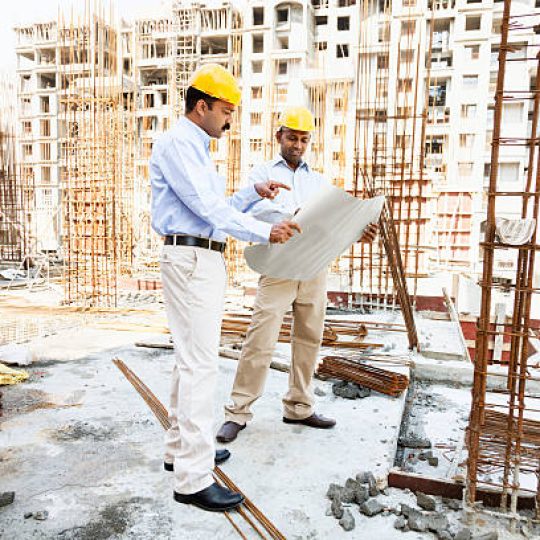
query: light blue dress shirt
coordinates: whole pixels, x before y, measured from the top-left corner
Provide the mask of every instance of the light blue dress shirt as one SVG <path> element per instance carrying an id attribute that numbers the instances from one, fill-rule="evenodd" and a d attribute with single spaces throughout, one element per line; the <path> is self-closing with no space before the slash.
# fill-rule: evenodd
<path id="1" fill-rule="evenodd" d="M 252 203 L 249 207 L 250 214 L 260 220 L 270 223 L 277 223 L 285 219 L 290 219 L 298 209 L 304 207 L 307 201 L 330 183 L 320 174 L 312 170 L 303 160 L 296 169 L 292 170 L 280 154 L 274 159 L 263 163 L 253 168 L 249 175 L 249 182 L 252 187 L 255 183 L 273 180 L 292 187 L 290 191 L 282 189 L 274 200 L 261 199 Z"/>
<path id="2" fill-rule="evenodd" d="M 242 240 L 267 244 L 272 226 L 246 213 L 250 206 L 261 199 L 252 183 L 229 198 L 225 196 L 225 179 L 219 176 L 209 153 L 210 138 L 207 133 L 186 117 L 182 117 L 173 128 L 161 136 L 154 145 L 150 162 L 150 175 L 152 194 L 152 227 L 160 236 L 182 234 L 203 237 L 222 242 L 230 235 Z"/>

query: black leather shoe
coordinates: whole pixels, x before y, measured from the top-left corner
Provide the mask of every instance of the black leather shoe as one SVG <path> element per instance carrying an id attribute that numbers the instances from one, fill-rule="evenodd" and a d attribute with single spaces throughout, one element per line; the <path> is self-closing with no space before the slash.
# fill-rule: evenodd
<path id="1" fill-rule="evenodd" d="M 312 415 L 306 418 L 302 419 L 290 419 L 283 416 L 283 422 L 290 424 L 300 424 L 315 428 L 324 429 L 332 428 L 336 424 L 335 420 L 313 413 Z"/>
<path id="2" fill-rule="evenodd" d="M 234 492 L 224 487 L 220 486 L 214 482 L 212 485 L 196 493 L 187 495 L 174 492 L 173 496 L 176 502 L 187 504 L 191 504 L 207 511 L 221 512 L 231 510 L 239 506 L 244 501 L 244 497 L 240 493 Z"/>
<path id="3" fill-rule="evenodd" d="M 246 424 L 238 424 L 235 422 L 230 421 L 226 421 L 221 427 L 218 432 L 216 436 L 216 440 L 221 443 L 227 443 L 231 442 L 235 440 L 241 430 L 245 429 Z"/>
<path id="4" fill-rule="evenodd" d="M 231 454 L 227 449 L 218 449 L 215 453 L 215 457 L 214 464 L 218 465 L 228 460 Z M 164 468 L 166 471 L 173 472 L 174 470 L 174 464 L 172 463 L 164 462 Z"/>

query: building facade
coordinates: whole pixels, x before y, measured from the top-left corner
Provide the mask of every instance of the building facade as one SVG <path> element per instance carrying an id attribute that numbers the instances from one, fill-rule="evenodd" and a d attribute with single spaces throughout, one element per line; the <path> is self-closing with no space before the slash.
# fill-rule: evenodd
<path id="1" fill-rule="evenodd" d="M 230 189 L 238 186 L 253 165 L 276 154 L 274 135 L 279 113 L 286 104 L 307 104 L 314 112 L 317 126 L 307 160 L 337 185 L 359 195 L 364 187 L 366 173 L 381 191 L 390 195 L 408 274 L 415 278 L 440 270 L 477 273 L 481 263 L 479 245 L 484 213 L 493 117 L 493 100 L 503 3 L 490 0 L 371 0 L 363 3 L 352 0 L 271 1 L 253 0 L 238 6 L 228 3 L 197 4 L 177 3 L 163 16 L 118 23 L 118 62 L 121 67 L 124 93 L 133 105 L 133 125 L 136 132 L 133 154 L 133 201 L 135 256 L 151 262 L 158 244 L 149 227 L 148 161 L 154 139 L 171 125 L 182 111 L 182 98 L 190 75 L 199 64 L 219 62 L 241 77 L 242 101 L 232 133 L 212 147 L 220 172 L 228 177 Z M 17 27 L 19 159 L 25 174 L 35 185 L 35 233 L 38 249 L 62 249 L 62 135 L 65 131 L 58 105 L 63 83 L 62 65 L 76 61 L 65 56 L 57 36 L 57 21 Z M 531 56 L 530 63 L 518 62 L 510 78 L 526 93 L 534 80 L 533 63 L 540 40 L 533 25 L 523 24 L 510 54 Z M 499 172 L 509 190 L 521 190 L 525 175 L 525 154 L 520 147 L 505 146 Z M 505 115 L 517 137 L 528 136 L 530 101 L 519 97 L 505 104 Z M 375 255 L 352 253 L 333 268 L 337 274 L 349 274 Z M 526 0 L 512 4 L 527 13 L 540 9 L 538 0 Z M 517 216 L 520 208 L 500 208 L 501 217 Z M 510 260 L 498 263 L 501 276 L 514 263 Z M 378 279 L 382 282 L 385 273 L 381 266 Z M 352 285 L 362 287 L 362 279 Z"/>

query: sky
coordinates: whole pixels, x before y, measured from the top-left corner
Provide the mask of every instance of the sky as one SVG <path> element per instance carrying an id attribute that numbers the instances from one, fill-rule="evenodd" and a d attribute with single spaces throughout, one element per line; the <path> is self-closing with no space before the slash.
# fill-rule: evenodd
<path id="1" fill-rule="evenodd" d="M 13 30 L 13 25 L 56 19 L 59 8 L 66 13 L 71 13 L 71 5 L 76 10 L 84 10 L 85 0 L 13 0 L 9 2 L 2 2 L 2 15 L 0 19 L 0 71 L 14 71 L 16 64 L 16 59 L 14 50 L 15 44 L 15 38 Z M 148 16 L 156 15 L 166 10 L 172 0 L 113 0 L 119 15 L 126 20 L 139 16 Z M 109 0 L 102 0 L 102 5 L 109 6 Z"/>

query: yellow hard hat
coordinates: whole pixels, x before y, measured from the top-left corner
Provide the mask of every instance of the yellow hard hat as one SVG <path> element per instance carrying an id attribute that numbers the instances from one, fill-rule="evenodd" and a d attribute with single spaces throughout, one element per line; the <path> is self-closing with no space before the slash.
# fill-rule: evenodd
<path id="1" fill-rule="evenodd" d="M 284 110 L 280 116 L 279 121 L 280 126 L 299 131 L 313 131 L 315 127 L 314 119 L 312 114 L 306 107 L 298 106 L 291 106 Z"/>
<path id="2" fill-rule="evenodd" d="M 230 103 L 237 106 L 240 102 L 241 96 L 241 91 L 237 82 L 233 75 L 221 65 L 213 63 L 204 65 L 195 72 L 192 77 L 189 85 L 213 97 Z"/>

